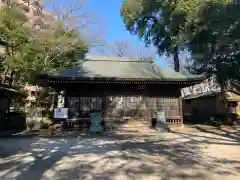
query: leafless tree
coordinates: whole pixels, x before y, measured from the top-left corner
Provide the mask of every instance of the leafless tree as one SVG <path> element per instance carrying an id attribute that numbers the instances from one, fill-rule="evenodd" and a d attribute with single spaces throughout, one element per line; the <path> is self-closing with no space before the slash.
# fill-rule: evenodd
<path id="1" fill-rule="evenodd" d="M 81 30 L 85 28 L 89 25 L 95 23 L 92 18 L 89 17 L 89 12 L 85 11 L 85 2 L 82 0 L 76 4 L 68 3 L 67 5 L 63 6 L 61 6 L 57 5 L 57 0 L 52 6 L 52 10 L 51 10 L 53 14 L 57 19 L 58 20 L 64 22 L 65 27 L 69 29 L 77 29 Z"/>
<path id="2" fill-rule="evenodd" d="M 130 40 L 117 40 L 110 44 L 107 44 L 97 49 L 98 54 L 103 55 L 109 56 L 128 57 L 140 60 L 147 59 L 149 58 L 154 59 L 156 55 L 156 52 L 154 48 L 150 47 L 145 47 L 145 46 L 140 44 L 134 47 Z"/>
<path id="3" fill-rule="evenodd" d="M 129 43 L 126 41 L 116 41 L 111 45 L 110 44 L 109 48 L 112 54 L 120 57 L 127 56 L 129 55 L 128 50 L 131 48 Z"/>
<path id="4" fill-rule="evenodd" d="M 87 7 L 85 0 L 80 0 L 73 2 L 68 2 L 67 5 L 61 6 L 63 5 L 59 5 L 58 0 L 52 0 L 52 7 L 49 11 L 55 16 L 57 20 L 62 21 L 67 29 L 74 29 L 80 31 L 83 36 L 84 40 L 87 42 L 89 47 L 102 46 L 104 43 L 104 34 L 99 33 L 100 31 L 102 32 L 104 28 L 102 22 L 95 16 L 90 12 L 87 10 L 86 5 Z"/>

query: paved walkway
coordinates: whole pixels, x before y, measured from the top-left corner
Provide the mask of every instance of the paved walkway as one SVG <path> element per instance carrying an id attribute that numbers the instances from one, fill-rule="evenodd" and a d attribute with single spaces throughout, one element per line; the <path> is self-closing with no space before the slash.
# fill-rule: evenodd
<path id="1" fill-rule="evenodd" d="M 238 132 L 197 132 L 192 133 L 180 133 L 176 134 L 170 133 L 150 133 L 135 137 L 133 133 L 117 135 L 110 137 L 101 136 L 91 137 L 75 137 L 50 139 L 46 138 L 28 138 L 0 139 L 0 179 L 5 180 L 106 180 L 159 180 L 163 179 L 168 180 L 196 179 L 217 180 L 235 180 L 240 179 L 240 140 Z"/>

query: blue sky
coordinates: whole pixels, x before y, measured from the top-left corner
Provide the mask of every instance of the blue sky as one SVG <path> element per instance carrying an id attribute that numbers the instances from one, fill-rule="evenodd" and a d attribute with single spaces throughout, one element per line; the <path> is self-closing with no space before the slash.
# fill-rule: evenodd
<path id="1" fill-rule="evenodd" d="M 132 35 L 126 30 L 122 19 L 120 15 L 120 10 L 123 0 L 85 0 L 86 7 L 85 7 L 88 12 L 93 15 L 93 17 L 97 19 L 100 22 L 101 26 L 97 31 L 95 35 L 96 35 L 97 37 L 99 32 L 99 36 L 104 36 L 105 42 L 110 43 L 117 40 L 126 40 L 130 41 L 133 46 L 138 46 L 139 44 L 143 44 L 143 42 L 141 42 L 137 36 Z M 45 6 L 48 10 L 49 9 L 51 8 L 53 3 L 57 4 L 58 6 L 62 6 L 67 5 L 70 3 L 73 5 L 78 3 L 81 0 L 45 0 Z M 167 65 L 166 61 L 161 58 L 157 58 L 158 60 L 157 62 L 161 64 L 162 66 L 166 67 Z"/>

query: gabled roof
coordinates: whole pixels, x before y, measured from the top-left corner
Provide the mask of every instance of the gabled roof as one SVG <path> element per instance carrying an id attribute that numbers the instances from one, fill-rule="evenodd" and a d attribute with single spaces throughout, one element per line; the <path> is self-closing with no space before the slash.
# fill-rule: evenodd
<path id="1" fill-rule="evenodd" d="M 0 83 L 0 91 L 3 91 L 15 94 L 21 94 L 19 90 L 17 90 L 14 88 L 8 86 L 8 85 Z"/>
<path id="2" fill-rule="evenodd" d="M 81 63 L 75 68 L 58 72 L 52 74 L 48 74 L 48 77 L 53 78 L 78 79 L 97 78 L 101 79 L 101 78 L 105 79 L 134 80 L 146 80 L 167 81 L 185 81 L 198 80 L 202 80 L 205 78 L 202 76 L 186 76 L 176 72 L 170 70 L 166 70 L 162 69 L 157 65 L 152 62 L 154 61 L 144 61 L 132 60 L 127 58 L 113 57 L 96 57 L 90 58 L 84 60 L 80 60 Z"/>
<path id="3" fill-rule="evenodd" d="M 221 91 L 219 90 L 215 90 L 217 91 L 212 91 L 206 92 L 195 94 L 189 95 L 183 98 L 185 100 L 190 100 L 202 98 L 214 97 L 215 96 L 220 95 Z M 228 89 L 225 94 L 226 94 L 226 97 L 228 101 L 240 101 L 240 93 L 237 91 L 233 89 Z"/>
<path id="4" fill-rule="evenodd" d="M 201 93 L 193 94 L 189 95 L 184 97 L 183 99 L 188 100 L 201 98 L 212 97 L 217 95 L 221 93 L 220 92 L 219 90 L 215 91 L 210 91 Z"/>

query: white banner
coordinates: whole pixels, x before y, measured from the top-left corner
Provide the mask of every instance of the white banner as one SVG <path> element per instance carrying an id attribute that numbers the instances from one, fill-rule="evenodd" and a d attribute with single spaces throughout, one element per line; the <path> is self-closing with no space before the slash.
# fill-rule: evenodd
<path id="1" fill-rule="evenodd" d="M 54 111 L 54 118 L 57 119 L 67 119 L 68 117 L 68 108 L 55 108 Z"/>

